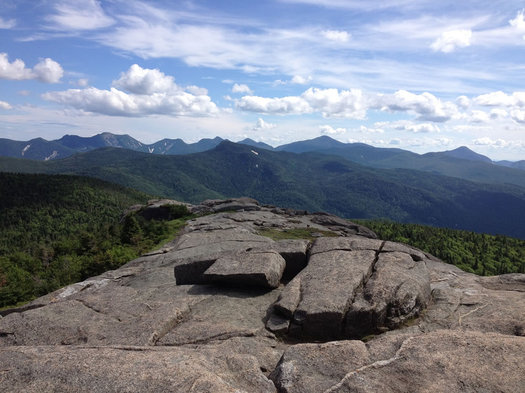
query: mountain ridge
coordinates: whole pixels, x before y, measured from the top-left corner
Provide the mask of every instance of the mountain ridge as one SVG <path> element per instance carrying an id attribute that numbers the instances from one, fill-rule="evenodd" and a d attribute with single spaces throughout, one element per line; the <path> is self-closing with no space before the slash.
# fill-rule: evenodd
<path id="1" fill-rule="evenodd" d="M 406 169 L 378 169 L 363 166 L 340 157 L 317 153 L 302 153 L 276 152 L 224 141 L 212 150 L 182 156 L 172 155 L 162 156 L 122 149 L 104 148 L 74 155 L 64 159 L 45 162 L 5 158 L 0 158 L 0 171 L 77 174 L 95 177 L 134 188 L 150 194 L 191 202 L 244 195 L 257 198 L 263 202 L 313 211 L 326 211 L 350 218 L 389 218 L 396 221 L 411 222 L 491 233 L 498 233 L 524 238 L 525 232 L 521 222 L 525 222 L 525 188 L 511 185 L 477 183 L 461 179 Z"/>

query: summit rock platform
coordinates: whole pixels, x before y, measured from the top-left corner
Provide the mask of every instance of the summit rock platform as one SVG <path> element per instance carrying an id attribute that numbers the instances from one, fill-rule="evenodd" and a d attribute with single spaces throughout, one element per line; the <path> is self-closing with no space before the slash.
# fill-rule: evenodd
<path id="1" fill-rule="evenodd" d="M 189 208 L 204 215 L 188 222 L 182 233 L 161 249 L 133 260 L 120 268 L 61 289 L 21 307 L 0 312 L 0 392 L 46 392 L 326 392 L 521 392 L 525 384 L 525 274 L 482 277 L 467 273 L 407 245 L 380 240 L 371 230 L 331 215 L 264 206 L 249 197 L 223 201 L 209 200 Z M 298 232 L 306 235 L 297 240 Z"/>

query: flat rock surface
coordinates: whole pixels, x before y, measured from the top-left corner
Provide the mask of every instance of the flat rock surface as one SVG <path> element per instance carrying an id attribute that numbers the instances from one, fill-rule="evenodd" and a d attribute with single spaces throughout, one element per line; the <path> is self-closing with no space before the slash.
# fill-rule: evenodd
<path id="1" fill-rule="evenodd" d="M 277 252 L 272 250 L 266 251 L 249 249 L 249 250 L 236 253 L 228 256 L 224 256 L 216 260 L 203 274 L 203 278 L 208 282 L 214 284 L 223 284 L 233 286 L 239 286 L 257 288 L 278 288 L 286 265 L 284 258 Z"/>
<path id="2" fill-rule="evenodd" d="M 21 307 L 0 312 L 0 392 L 22 391 L 27 392 L 348 392 L 521 392 L 525 383 L 525 275 L 516 274 L 482 278 L 465 272 L 407 245 L 381 241 L 371 231 L 334 216 L 263 206 L 251 199 L 221 201 L 216 200 L 189 207 L 191 211 L 213 213 L 189 221 L 181 235 L 163 247 L 114 270 L 58 290 Z M 333 235 L 337 237 L 274 240 L 261 234 L 284 232 L 281 237 L 294 236 L 294 229 Z M 254 277 L 271 271 L 262 286 Z M 257 265 L 258 273 L 248 270 Z M 228 278 L 217 281 L 217 274 Z M 366 335 L 366 341 L 355 340 Z"/>

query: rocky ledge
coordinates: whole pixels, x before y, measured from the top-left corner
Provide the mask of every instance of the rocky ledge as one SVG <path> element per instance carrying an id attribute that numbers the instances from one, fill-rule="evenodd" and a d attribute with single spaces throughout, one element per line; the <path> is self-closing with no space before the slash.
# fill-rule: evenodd
<path id="1" fill-rule="evenodd" d="M 129 392 L 309 392 L 523 392 L 525 380 L 525 275 L 479 277 L 462 271 L 423 252 L 405 245 L 379 240 L 371 230 L 334 216 L 263 206 L 248 197 L 224 201 L 212 200 L 188 208 L 207 215 L 189 221 L 182 234 L 162 249 L 132 261 L 121 268 L 69 286 L 16 309 L 4 310 L 0 319 L 0 391 Z"/>

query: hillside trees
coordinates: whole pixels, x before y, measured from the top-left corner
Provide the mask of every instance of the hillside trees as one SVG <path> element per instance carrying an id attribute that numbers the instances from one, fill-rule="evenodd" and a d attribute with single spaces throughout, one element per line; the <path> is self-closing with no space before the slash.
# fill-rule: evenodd
<path id="1" fill-rule="evenodd" d="M 182 209 L 178 219 L 169 221 L 148 220 L 135 213 L 129 214 L 121 221 L 123 211 L 131 205 L 145 202 L 151 197 L 142 193 L 98 180 L 76 176 L 50 175 L 27 175 L 0 173 L 0 308 L 17 304 L 45 294 L 64 286 L 118 267 L 171 237 L 185 222 L 181 215 L 188 214 L 187 208 Z"/>

